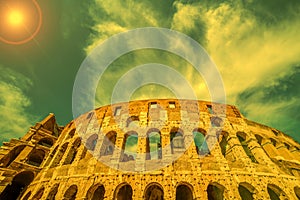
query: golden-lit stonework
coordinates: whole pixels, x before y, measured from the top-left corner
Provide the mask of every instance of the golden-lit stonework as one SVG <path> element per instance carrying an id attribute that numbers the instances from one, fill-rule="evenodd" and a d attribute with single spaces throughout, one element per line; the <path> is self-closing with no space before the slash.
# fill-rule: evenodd
<path id="1" fill-rule="evenodd" d="M 217 104 L 201 101 L 165 99 L 163 100 L 146 100 L 115 104 L 102 107 L 82 115 L 63 127 L 56 125 L 55 115 L 51 114 L 31 128 L 23 138 L 4 143 L 0 150 L 0 199 L 45 199 L 49 200 L 92 199 L 114 199 L 125 200 L 136 199 L 159 200 L 166 199 L 191 200 L 195 199 L 204 200 L 233 200 L 240 199 L 247 200 L 284 199 L 295 200 L 300 199 L 300 145 L 291 138 L 280 131 L 257 123 L 244 118 L 235 106 Z"/>

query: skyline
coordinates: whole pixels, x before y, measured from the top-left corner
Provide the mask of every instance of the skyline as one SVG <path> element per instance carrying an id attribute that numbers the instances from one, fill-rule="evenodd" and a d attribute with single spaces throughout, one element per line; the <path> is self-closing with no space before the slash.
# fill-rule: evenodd
<path id="1" fill-rule="evenodd" d="M 0 106 L 1 110 L 0 119 L 0 142 L 15 138 L 21 137 L 28 131 L 29 127 L 45 117 L 50 112 L 54 113 L 59 124 L 64 125 L 72 120 L 72 94 L 74 81 L 78 70 L 84 60 L 95 47 L 115 34 L 142 27 L 160 27 L 167 28 L 181 32 L 191 37 L 204 47 L 215 63 L 222 77 L 225 88 L 227 103 L 236 106 L 246 118 L 278 129 L 300 141 L 299 127 L 300 93 L 299 89 L 300 81 L 300 46 L 299 42 L 300 22 L 300 2 L 296 0 L 287 2 L 278 0 L 274 1 L 268 0 L 262 2 L 257 0 L 247 1 L 220 1 L 216 2 L 206 1 L 145 1 L 141 2 L 116 0 L 112 2 L 107 2 L 102 0 L 78 2 L 73 2 L 69 0 L 62 2 L 57 0 L 51 1 L 41 0 L 37 2 L 41 8 L 43 19 L 41 29 L 34 39 L 24 44 L 16 45 L 0 42 L 0 67 L 1 71 L 0 80 Z M 123 75 L 135 66 L 148 63 L 158 63 L 167 65 L 181 73 L 191 84 L 199 100 L 210 100 L 210 95 L 205 82 L 201 76 L 197 74 L 191 65 L 184 60 L 170 53 L 157 50 L 146 49 L 128 53 L 120 57 L 111 64 L 100 81 L 96 96 L 96 107 L 110 103 L 110 97 L 114 86 Z M 168 89 L 161 86 L 150 84 L 140 88 L 132 94 L 131 99 L 157 98 L 167 98 L 175 96 Z"/>

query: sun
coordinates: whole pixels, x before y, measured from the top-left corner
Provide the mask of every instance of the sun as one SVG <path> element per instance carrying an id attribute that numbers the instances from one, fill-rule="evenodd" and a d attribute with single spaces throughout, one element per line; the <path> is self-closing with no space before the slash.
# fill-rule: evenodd
<path id="1" fill-rule="evenodd" d="M 24 18 L 23 13 L 17 10 L 12 10 L 14 11 L 9 12 L 8 17 L 8 22 L 10 25 L 15 27 L 18 26 L 22 25 L 22 24 L 24 20 Z"/>

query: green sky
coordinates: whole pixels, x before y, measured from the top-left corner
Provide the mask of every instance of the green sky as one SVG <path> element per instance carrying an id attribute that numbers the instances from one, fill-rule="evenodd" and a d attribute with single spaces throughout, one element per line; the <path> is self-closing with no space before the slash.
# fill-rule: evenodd
<path id="1" fill-rule="evenodd" d="M 186 34 L 201 44 L 207 51 L 218 67 L 223 80 L 228 104 L 236 105 L 247 118 L 279 129 L 300 141 L 299 127 L 300 117 L 300 21 L 300 0 L 231 0 L 217 1 L 205 0 L 201 1 L 147 0 L 140 1 L 126 0 L 86 0 L 82 1 L 66 0 L 38 0 L 43 16 L 43 22 L 40 30 L 33 40 L 21 45 L 8 44 L 0 41 L 0 141 L 7 141 L 11 138 L 23 136 L 31 125 L 42 119 L 50 112 L 55 113 L 58 123 L 63 125 L 72 120 L 72 90 L 77 71 L 86 56 L 99 44 L 112 35 L 136 28 L 143 27 L 160 27 L 169 28 Z M 96 96 L 96 105 L 99 106 L 110 103 L 110 97 L 115 84 L 122 75 L 135 66 L 152 62 L 160 63 L 170 66 L 181 73 L 190 83 L 199 99 L 211 100 L 204 81 L 186 61 L 170 53 L 147 49 L 129 53 L 121 57 L 110 66 L 99 83 Z M 172 92 L 162 86 L 148 85 L 140 88 L 132 94 L 132 99 L 173 97 Z M 0 32 L 7 27 L 0 27 Z"/>

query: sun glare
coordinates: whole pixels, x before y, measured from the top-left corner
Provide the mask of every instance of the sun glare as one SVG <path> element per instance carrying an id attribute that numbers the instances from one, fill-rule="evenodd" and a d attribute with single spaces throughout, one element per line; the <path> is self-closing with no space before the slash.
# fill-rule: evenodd
<path id="1" fill-rule="evenodd" d="M 15 11 L 11 11 L 8 16 L 8 21 L 10 25 L 15 26 L 19 26 L 23 23 L 24 17 L 22 13 L 20 11 L 14 10 Z"/>

